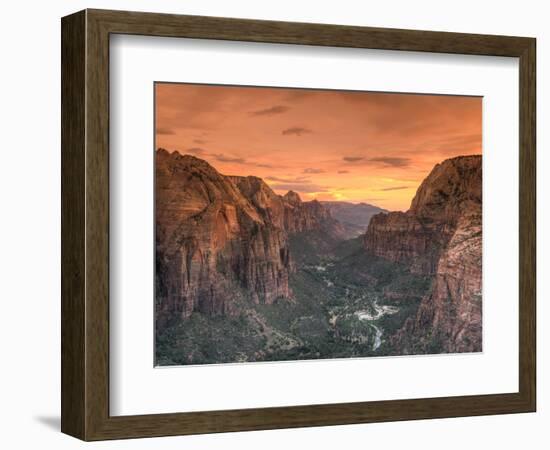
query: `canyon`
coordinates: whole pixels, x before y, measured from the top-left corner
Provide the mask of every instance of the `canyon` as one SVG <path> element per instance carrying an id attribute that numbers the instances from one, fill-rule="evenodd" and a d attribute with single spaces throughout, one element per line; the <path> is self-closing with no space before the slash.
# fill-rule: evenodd
<path id="1" fill-rule="evenodd" d="M 420 186 L 407 212 L 389 212 L 373 205 L 341 202 L 304 201 L 293 190 L 278 196 L 260 177 L 223 175 L 207 162 L 196 157 L 158 149 L 156 153 L 155 222 L 156 272 L 155 281 L 156 365 L 192 364 L 427 353 L 481 351 L 481 156 L 457 157 L 437 165 Z"/>

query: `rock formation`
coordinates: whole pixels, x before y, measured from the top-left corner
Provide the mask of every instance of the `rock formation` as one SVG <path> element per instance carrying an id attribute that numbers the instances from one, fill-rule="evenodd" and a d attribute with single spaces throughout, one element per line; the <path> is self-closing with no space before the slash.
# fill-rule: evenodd
<path id="1" fill-rule="evenodd" d="M 264 181 L 257 177 L 223 176 L 205 161 L 195 157 L 159 149 L 156 154 L 156 290 L 157 326 L 161 327 L 172 317 L 188 317 L 194 310 L 210 315 L 235 314 L 244 301 L 269 304 L 280 298 L 292 298 L 292 293 L 289 284 L 289 276 L 293 269 L 288 243 L 288 234 L 312 229 L 334 221 L 327 210 L 318 201 L 302 202 L 296 193 L 290 192 L 283 197 L 274 193 Z"/>
<path id="2" fill-rule="evenodd" d="M 284 225 L 285 229 L 290 233 L 298 233 L 310 230 L 320 229 L 324 227 L 328 233 L 334 236 L 341 236 L 344 232 L 340 223 L 333 218 L 329 210 L 318 201 L 314 200 L 306 202 L 302 202 L 298 194 L 292 191 L 290 191 L 282 197 L 285 212 Z"/>
<path id="3" fill-rule="evenodd" d="M 482 211 L 482 156 L 467 156 L 449 159 L 436 166 L 420 186 L 407 212 L 396 212 L 376 215 L 371 219 L 364 241 L 367 252 L 407 266 L 411 272 L 434 276 L 431 293 L 423 298 L 416 317 L 408 319 L 403 328 L 394 338 L 406 352 L 429 351 L 459 352 L 472 351 L 481 351 L 481 343 Z"/>

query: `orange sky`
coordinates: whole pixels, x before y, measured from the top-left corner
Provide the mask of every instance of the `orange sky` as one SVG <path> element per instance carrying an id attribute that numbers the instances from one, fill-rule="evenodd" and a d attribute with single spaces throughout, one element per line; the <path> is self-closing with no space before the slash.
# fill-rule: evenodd
<path id="1" fill-rule="evenodd" d="M 407 210 L 418 186 L 436 164 L 449 157 L 481 153 L 482 98 L 469 97 L 316 90 L 242 87 L 156 83 L 156 146 L 194 155 L 207 161 L 225 175 L 253 175 L 261 177 L 280 195 L 291 189 L 299 193 L 303 200 L 337 200 L 372 203 L 390 210 Z"/>

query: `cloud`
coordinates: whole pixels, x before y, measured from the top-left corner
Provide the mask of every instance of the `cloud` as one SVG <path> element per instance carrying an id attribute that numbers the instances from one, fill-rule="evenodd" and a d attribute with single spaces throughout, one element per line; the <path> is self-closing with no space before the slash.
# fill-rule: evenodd
<path id="1" fill-rule="evenodd" d="M 481 151 L 482 143 L 482 138 L 481 133 L 474 133 L 476 134 L 457 135 L 449 137 L 441 137 L 443 138 L 429 140 L 419 145 L 420 149 L 428 148 L 432 147 L 435 151 L 450 151 L 461 152 L 475 150 Z"/>
<path id="2" fill-rule="evenodd" d="M 171 128 L 157 127 L 156 130 L 156 134 L 159 135 L 174 135 L 175 133 L 176 132 L 172 129 Z"/>
<path id="3" fill-rule="evenodd" d="M 207 141 L 202 139 L 194 139 L 193 142 L 197 144 L 203 144 L 207 143 Z"/>
<path id="4" fill-rule="evenodd" d="M 269 186 L 273 189 L 286 191 L 291 190 L 303 193 L 308 193 L 327 192 L 329 187 L 312 184 L 302 184 L 284 183 L 282 184 L 276 184 Z"/>
<path id="5" fill-rule="evenodd" d="M 270 176 L 265 177 L 265 180 L 283 183 L 298 183 L 302 184 L 303 183 L 307 184 L 310 183 L 310 182 L 309 178 L 305 177 L 286 178 L 280 177 Z"/>
<path id="6" fill-rule="evenodd" d="M 270 164 L 254 162 L 255 161 L 250 161 L 244 158 L 238 157 L 229 156 L 221 153 L 212 153 L 207 155 L 217 161 L 227 163 L 232 163 L 252 166 L 271 169 L 275 168 L 279 168 L 282 166 L 275 166 Z M 187 150 L 190 151 L 196 150 L 194 151 L 199 154 L 198 150 L 205 151 L 204 149 L 198 148 L 192 148 Z"/>
<path id="7" fill-rule="evenodd" d="M 305 174 L 318 174 L 325 173 L 325 170 L 317 168 L 307 168 L 303 170 L 304 175 Z"/>
<path id="8" fill-rule="evenodd" d="M 252 116 L 268 116 L 280 114 L 284 113 L 290 109 L 289 107 L 280 105 L 276 105 L 269 108 L 259 110 L 248 113 Z"/>
<path id="9" fill-rule="evenodd" d="M 347 170 L 340 170 L 336 173 L 341 174 L 346 174 L 350 172 Z"/>
<path id="10" fill-rule="evenodd" d="M 192 147 L 185 150 L 187 152 L 198 154 L 200 154 L 204 153 L 205 150 L 203 148 L 199 147 Z"/>
<path id="11" fill-rule="evenodd" d="M 394 157 L 377 157 L 369 159 L 370 162 L 380 163 L 387 166 L 396 167 L 405 167 L 409 165 L 410 163 L 410 158 Z"/>
<path id="12" fill-rule="evenodd" d="M 227 162 L 241 164 L 245 164 L 247 163 L 245 159 L 244 158 L 227 156 L 223 154 L 211 154 L 211 156 L 215 158 L 218 161 L 223 162 Z"/>
<path id="13" fill-rule="evenodd" d="M 292 127 L 286 129 L 281 132 L 282 135 L 292 135 L 301 136 L 304 134 L 308 134 L 313 133 L 312 130 L 306 128 L 300 127 Z"/>
<path id="14" fill-rule="evenodd" d="M 364 160 L 364 157 L 363 157 L 346 156 L 342 158 L 344 159 L 343 160 L 347 162 L 358 162 Z"/>
<path id="15" fill-rule="evenodd" d="M 346 162 L 351 163 L 355 163 L 368 164 L 373 163 L 384 166 L 397 167 L 407 167 L 410 163 L 410 158 L 396 157 L 376 157 L 367 159 L 367 158 L 359 156 L 346 156 L 342 158 Z"/>
<path id="16" fill-rule="evenodd" d="M 409 186 L 399 186 L 395 187 L 391 187 L 379 189 L 379 191 L 393 191 L 400 190 L 409 189 Z"/>

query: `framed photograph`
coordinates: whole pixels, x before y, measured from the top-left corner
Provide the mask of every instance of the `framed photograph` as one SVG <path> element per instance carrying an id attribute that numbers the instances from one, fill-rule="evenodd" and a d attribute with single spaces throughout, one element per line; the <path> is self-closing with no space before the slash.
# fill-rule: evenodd
<path id="1" fill-rule="evenodd" d="M 527 412 L 536 410 L 535 219 L 535 38 L 530 38 L 97 10 L 87 10 L 62 18 L 62 431 L 84 441 Z"/>

